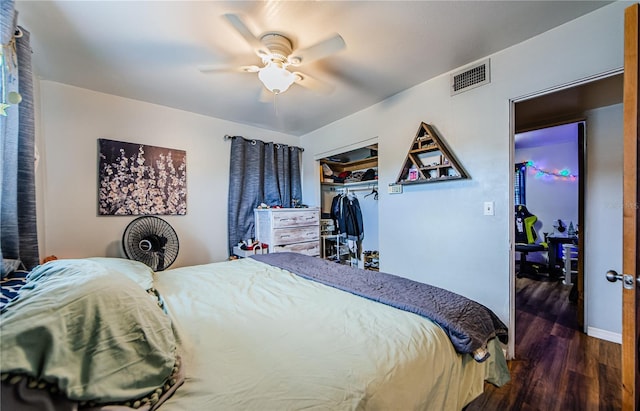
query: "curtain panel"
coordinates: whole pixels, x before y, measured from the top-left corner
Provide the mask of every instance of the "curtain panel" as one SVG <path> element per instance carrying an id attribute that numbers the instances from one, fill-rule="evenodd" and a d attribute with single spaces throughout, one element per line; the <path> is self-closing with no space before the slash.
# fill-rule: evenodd
<path id="1" fill-rule="evenodd" d="M 7 94 L 12 91 L 21 93 L 22 101 L 18 104 L 12 104 L 5 108 L 5 116 L 0 114 L 0 158 L 2 162 L 0 169 L 0 180 L 2 184 L 0 191 L 0 257 L 21 260 L 25 267 L 30 269 L 39 263 L 36 218 L 35 169 L 34 155 L 35 151 L 35 138 L 30 36 L 28 31 L 15 25 L 15 11 L 13 1 L 2 0 L 2 9 L 1 34 L 3 55 L 2 62 L 2 103 L 5 103 Z"/>
<path id="2" fill-rule="evenodd" d="M 228 245 L 230 255 L 234 246 L 241 241 L 256 237 L 253 210 L 262 203 L 272 206 L 294 207 L 302 202 L 301 176 L 301 148 L 297 147 L 256 140 L 249 140 L 237 136 L 231 138 L 228 208 Z"/>

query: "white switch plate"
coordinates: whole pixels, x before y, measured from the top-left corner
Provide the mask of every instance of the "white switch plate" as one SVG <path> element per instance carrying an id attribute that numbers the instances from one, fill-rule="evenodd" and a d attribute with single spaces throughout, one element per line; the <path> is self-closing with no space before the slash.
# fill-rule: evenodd
<path id="1" fill-rule="evenodd" d="M 403 192 L 402 189 L 402 185 L 398 184 L 389 184 L 388 189 L 388 193 L 391 194 L 400 194 Z"/>
<path id="2" fill-rule="evenodd" d="M 495 215 L 494 206 L 494 202 L 492 201 L 486 201 L 488 202 L 484 202 L 484 215 L 491 216 Z"/>

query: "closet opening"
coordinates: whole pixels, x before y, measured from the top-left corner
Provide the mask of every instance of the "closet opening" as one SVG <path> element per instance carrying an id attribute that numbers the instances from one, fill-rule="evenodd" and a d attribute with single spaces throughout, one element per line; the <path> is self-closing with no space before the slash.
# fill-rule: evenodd
<path id="1" fill-rule="evenodd" d="M 337 263 L 378 271 L 380 258 L 378 243 L 378 144 L 376 143 L 347 151 L 329 155 L 318 160 L 320 169 L 321 237 L 321 257 Z"/>

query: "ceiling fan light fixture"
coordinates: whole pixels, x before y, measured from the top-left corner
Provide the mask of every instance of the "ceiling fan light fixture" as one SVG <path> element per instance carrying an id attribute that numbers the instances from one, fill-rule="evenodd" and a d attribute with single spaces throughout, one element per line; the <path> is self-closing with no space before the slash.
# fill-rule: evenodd
<path id="1" fill-rule="evenodd" d="M 275 94 L 280 94 L 286 91 L 296 80 L 296 76 L 285 68 L 271 62 L 270 62 L 258 72 L 258 77 L 267 89 Z"/>

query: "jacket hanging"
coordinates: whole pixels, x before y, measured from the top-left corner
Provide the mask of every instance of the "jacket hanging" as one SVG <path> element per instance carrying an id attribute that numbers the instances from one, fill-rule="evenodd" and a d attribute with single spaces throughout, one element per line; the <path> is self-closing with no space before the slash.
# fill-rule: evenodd
<path id="1" fill-rule="evenodd" d="M 364 231 L 362 214 L 358 199 L 353 195 L 338 194 L 332 201 L 331 213 L 332 217 L 335 221 L 337 228 L 339 234 L 346 234 L 348 240 L 361 241 L 364 237 Z"/>

